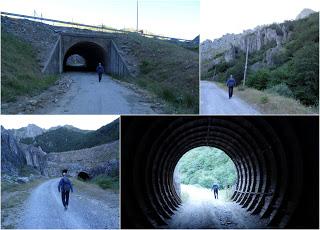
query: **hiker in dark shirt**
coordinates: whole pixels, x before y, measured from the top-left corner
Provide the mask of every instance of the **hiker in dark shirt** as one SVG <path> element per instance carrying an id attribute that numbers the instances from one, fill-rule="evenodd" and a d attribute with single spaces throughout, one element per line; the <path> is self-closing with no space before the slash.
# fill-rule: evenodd
<path id="1" fill-rule="evenodd" d="M 236 84 L 236 82 L 232 75 L 229 76 L 231 77 L 227 80 L 227 84 L 226 82 L 228 88 L 229 94 L 229 99 L 231 99 L 233 94 L 233 88 Z"/>
<path id="2" fill-rule="evenodd" d="M 213 190 L 214 191 L 214 195 L 215 199 L 218 199 L 218 194 L 219 186 L 217 184 L 213 184 L 212 189 L 211 187 L 211 192 Z"/>
<path id="3" fill-rule="evenodd" d="M 101 64 L 100 62 L 96 69 L 96 71 L 98 74 L 99 78 L 99 82 L 100 82 L 102 78 L 102 74 L 104 73 L 104 68 Z"/>
<path id="4" fill-rule="evenodd" d="M 62 174 L 63 174 L 63 176 L 60 180 L 58 187 L 58 191 L 61 192 L 61 196 L 63 205 L 65 209 L 66 210 L 67 210 L 69 202 L 69 197 L 70 189 L 72 193 L 73 191 L 73 189 L 71 181 L 67 178 L 67 172 L 65 169 Z"/>

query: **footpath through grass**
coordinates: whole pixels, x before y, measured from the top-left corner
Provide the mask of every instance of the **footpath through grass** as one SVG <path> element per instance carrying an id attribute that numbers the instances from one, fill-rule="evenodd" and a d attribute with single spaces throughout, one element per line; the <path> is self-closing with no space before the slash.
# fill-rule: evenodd
<path id="1" fill-rule="evenodd" d="M 1 36 L 1 54 L 2 52 L 1 61 L 1 94 L 2 102 L 11 102 L 16 101 L 18 96 L 30 96 L 38 94 L 42 91 L 46 89 L 55 83 L 58 77 L 53 75 L 45 76 L 40 72 L 39 65 L 37 61 L 35 51 L 31 45 L 6 32 L 2 31 Z"/>

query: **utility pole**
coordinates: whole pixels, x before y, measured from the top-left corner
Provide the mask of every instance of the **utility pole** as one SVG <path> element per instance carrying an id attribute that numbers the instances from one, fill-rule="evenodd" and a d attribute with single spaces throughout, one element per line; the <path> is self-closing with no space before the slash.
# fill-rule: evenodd
<path id="1" fill-rule="evenodd" d="M 138 22 L 139 14 L 138 4 L 138 0 L 137 1 L 137 26 L 136 31 L 139 32 Z"/>
<path id="2" fill-rule="evenodd" d="M 243 82 L 243 86 L 245 86 L 246 76 L 247 69 L 248 55 L 249 46 L 248 41 L 248 37 L 247 39 L 247 43 L 246 58 L 245 64 L 244 75 Z"/>

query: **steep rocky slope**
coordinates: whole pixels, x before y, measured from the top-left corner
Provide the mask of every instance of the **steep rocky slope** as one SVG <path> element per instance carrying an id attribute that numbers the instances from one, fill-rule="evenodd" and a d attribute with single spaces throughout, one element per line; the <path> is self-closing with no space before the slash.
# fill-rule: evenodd
<path id="1" fill-rule="evenodd" d="M 43 129 L 33 124 L 29 124 L 28 126 L 17 129 L 11 129 L 9 130 L 18 140 L 26 138 L 33 138 L 44 133 L 45 131 L 45 129 Z"/>

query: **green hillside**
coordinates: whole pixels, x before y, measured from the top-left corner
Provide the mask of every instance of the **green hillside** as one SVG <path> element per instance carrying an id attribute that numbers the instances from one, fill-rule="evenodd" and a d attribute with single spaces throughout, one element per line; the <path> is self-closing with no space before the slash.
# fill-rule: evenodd
<path id="1" fill-rule="evenodd" d="M 180 160 L 177 165 L 180 176 L 181 183 L 184 184 L 199 185 L 203 187 L 210 188 L 212 187 L 213 183 L 219 184 L 220 188 L 223 189 L 229 185 L 230 186 L 234 185 L 237 177 L 235 166 L 231 159 L 222 151 L 218 149 L 210 147 L 198 147 L 187 152 Z"/>
<path id="2" fill-rule="evenodd" d="M 289 30 L 290 38 L 276 54 L 272 57 L 274 65 L 267 66 L 254 71 L 249 67 L 258 62 L 262 63 L 266 55 L 266 51 L 276 46 L 275 42 L 266 45 L 256 52 L 249 55 L 248 62 L 248 67 L 247 86 L 260 90 L 265 90 L 270 93 L 274 93 L 283 96 L 293 98 L 308 106 L 318 106 L 319 88 L 319 14 L 315 13 L 303 19 L 292 21 L 287 21 L 279 25 L 273 24 L 268 27 L 275 29 L 280 36 L 282 32 L 280 28 L 284 25 Z M 239 50 L 234 62 L 229 63 L 223 62 L 217 65 L 212 66 L 209 70 L 207 76 L 212 76 L 214 72 L 219 76 L 217 81 L 224 82 L 231 73 L 236 77 L 238 84 L 242 81 L 244 71 L 245 59 L 245 53 Z"/>
<path id="3" fill-rule="evenodd" d="M 199 56 L 198 47 L 194 47 L 193 49 L 184 47 L 180 44 L 174 44 L 167 41 L 163 41 L 158 39 L 145 37 L 132 33 L 121 39 L 116 40 L 120 48 L 124 44 L 130 44 L 130 52 L 136 59 L 139 65 L 140 73 L 138 77 L 134 78 L 127 78 L 119 77 L 118 80 L 125 80 L 138 85 L 160 98 L 167 104 L 167 113 L 198 113 L 199 101 Z"/>
<path id="4" fill-rule="evenodd" d="M 119 139 L 119 118 L 111 123 L 102 127 L 95 131 L 86 131 L 78 130 L 74 128 L 63 127 L 56 129 L 48 131 L 34 138 L 26 138 L 21 140 L 22 143 L 28 144 L 32 144 L 36 146 L 40 146 L 45 152 L 61 152 L 80 149 L 87 148 L 111 142 Z"/>
<path id="5" fill-rule="evenodd" d="M 8 102 L 16 100 L 17 96 L 32 95 L 37 94 L 46 89 L 51 85 L 57 80 L 57 76 L 43 76 L 40 71 L 38 63 L 36 57 L 36 53 L 31 45 L 6 32 L 5 33 L 2 29 L 1 34 L 1 94 L 2 102 Z"/>

